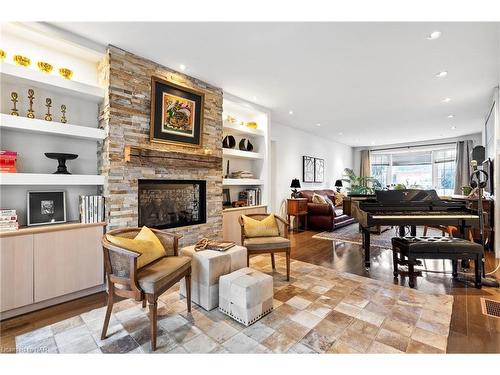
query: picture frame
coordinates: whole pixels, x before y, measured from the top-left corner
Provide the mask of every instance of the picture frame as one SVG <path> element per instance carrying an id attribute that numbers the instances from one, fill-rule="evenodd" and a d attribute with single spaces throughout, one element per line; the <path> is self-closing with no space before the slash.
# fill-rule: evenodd
<path id="1" fill-rule="evenodd" d="M 314 182 L 315 172 L 314 173 L 315 164 L 314 157 L 307 156 L 303 156 L 303 182 Z"/>
<path id="2" fill-rule="evenodd" d="M 202 147 L 203 123 L 203 114 L 205 97 L 204 93 L 196 90 L 175 84 L 157 77 L 153 76 L 151 82 L 151 102 L 150 125 L 150 142 L 155 143 L 167 143 L 199 148 Z"/>
<path id="3" fill-rule="evenodd" d="M 324 159 L 319 158 L 315 158 L 314 161 L 314 182 L 319 183 L 325 182 L 324 181 Z"/>
<path id="4" fill-rule="evenodd" d="M 66 191 L 27 191 L 27 226 L 48 225 L 62 223 L 66 222 Z"/>
<path id="5" fill-rule="evenodd" d="M 230 189 L 226 188 L 224 188 L 222 193 L 223 199 L 223 207 L 231 207 L 231 200 L 230 193 Z"/>

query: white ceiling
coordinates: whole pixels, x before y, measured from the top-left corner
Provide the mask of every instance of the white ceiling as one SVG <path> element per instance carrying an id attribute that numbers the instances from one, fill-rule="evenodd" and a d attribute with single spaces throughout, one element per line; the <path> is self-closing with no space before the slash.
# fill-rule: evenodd
<path id="1" fill-rule="evenodd" d="M 353 146 L 396 143 L 444 138 L 481 131 L 493 89 L 499 82 L 500 58 L 499 23 L 179 23 L 107 22 L 103 23 L 56 23 L 57 26 L 102 44 L 111 44 L 175 69 L 186 64 L 186 73 L 218 86 L 228 92 L 272 109 L 273 121 L 305 130 Z M 436 40 L 427 40 L 426 35 L 435 30 L 442 31 L 442 36 Z M 435 74 L 444 70 L 449 72 L 445 78 L 436 78 Z M 446 97 L 453 99 L 449 104 L 441 101 Z M 456 115 L 453 119 L 446 118 L 450 114 Z"/>

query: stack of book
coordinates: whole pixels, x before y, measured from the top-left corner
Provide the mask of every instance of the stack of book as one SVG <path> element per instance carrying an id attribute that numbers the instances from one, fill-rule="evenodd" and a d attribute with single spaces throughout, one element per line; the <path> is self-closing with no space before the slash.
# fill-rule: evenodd
<path id="1" fill-rule="evenodd" d="M 96 223 L 105 221 L 104 202 L 104 197 L 96 195 L 80 195 L 79 200 L 80 223 Z"/>
<path id="2" fill-rule="evenodd" d="M 0 172 L 5 173 L 17 173 L 16 163 L 17 157 L 17 152 L 0 150 Z"/>
<path id="3" fill-rule="evenodd" d="M 10 209 L 1 209 L 0 212 L 0 231 L 10 231 L 17 230 L 18 228 L 18 223 L 16 210 Z"/>
<path id="4" fill-rule="evenodd" d="M 250 179 L 254 178 L 254 174 L 250 171 L 246 171 L 242 170 L 244 171 L 237 171 L 233 172 L 230 174 L 230 178 L 239 179 Z"/>
<path id="5" fill-rule="evenodd" d="M 260 205 L 261 203 L 261 189 L 259 188 L 254 188 L 250 189 L 246 189 L 246 190 L 239 193 L 239 198 L 240 200 L 244 200 L 247 202 L 247 206 L 251 206 Z"/>

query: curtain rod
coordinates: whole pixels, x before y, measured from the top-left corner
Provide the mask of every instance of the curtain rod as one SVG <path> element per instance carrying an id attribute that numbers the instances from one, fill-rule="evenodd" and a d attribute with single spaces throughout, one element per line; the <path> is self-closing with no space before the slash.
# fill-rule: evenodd
<path id="1" fill-rule="evenodd" d="M 456 142 L 442 142 L 444 143 L 425 144 L 421 145 L 405 146 L 394 147 L 388 148 L 374 149 L 370 149 L 370 151 L 382 151 L 400 149 L 408 149 L 418 147 L 425 147 L 434 146 L 447 145 L 456 144 Z"/>

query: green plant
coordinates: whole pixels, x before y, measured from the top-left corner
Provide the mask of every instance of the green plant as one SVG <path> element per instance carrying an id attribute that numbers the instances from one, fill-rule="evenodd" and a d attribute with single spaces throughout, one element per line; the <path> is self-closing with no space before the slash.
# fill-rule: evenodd
<path id="1" fill-rule="evenodd" d="M 382 190 L 382 185 L 376 178 L 367 176 L 364 177 L 358 176 L 349 168 L 345 168 L 342 181 L 349 183 L 350 185 L 347 189 L 348 192 L 352 194 L 373 194 L 375 190 Z"/>

